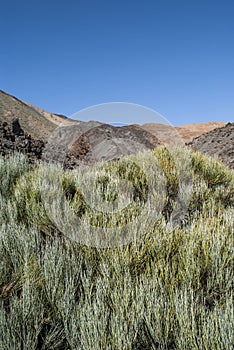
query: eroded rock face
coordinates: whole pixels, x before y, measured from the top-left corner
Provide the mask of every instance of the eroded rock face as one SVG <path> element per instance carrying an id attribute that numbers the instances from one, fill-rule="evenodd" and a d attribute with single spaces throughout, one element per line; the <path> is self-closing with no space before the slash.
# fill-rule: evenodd
<path id="1" fill-rule="evenodd" d="M 81 163 L 88 165 L 96 163 L 96 162 L 117 160 L 128 155 L 153 149 L 161 144 L 158 139 L 146 131 L 140 128 L 128 127 L 115 127 L 107 124 L 103 124 L 92 128 L 91 128 L 75 140 L 69 146 L 69 151 L 65 160 L 67 167 Z"/>
<path id="2" fill-rule="evenodd" d="M 118 160 L 122 157 L 132 154 L 152 149 L 161 144 L 159 140 L 153 135 L 141 128 L 131 126 L 127 127 L 116 127 L 106 124 L 90 121 L 92 122 L 82 122 L 78 125 L 57 128 L 46 145 L 45 150 L 43 153 L 43 159 L 46 161 L 58 162 L 62 163 L 65 168 L 72 169 L 82 164 L 85 165 L 90 165 L 102 161 Z"/>
<path id="3" fill-rule="evenodd" d="M 46 144 L 42 141 L 33 139 L 30 135 L 23 131 L 17 119 L 12 122 L 11 128 L 7 122 L 0 123 L 0 152 L 3 156 L 7 156 L 14 152 L 27 153 L 30 162 L 41 159 L 47 162 L 61 163 L 65 169 L 73 169 L 83 164 L 90 165 L 100 161 L 106 161 L 117 160 L 124 156 L 152 149 L 161 144 L 157 138 L 145 130 L 135 127 L 115 127 L 107 124 L 103 124 L 96 122 L 84 122 L 77 125 L 58 128 Z"/>
<path id="4" fill-rule="evenodd" d="M 58 128 L 47 143 L 34 138 L 23 130 L 20 125 L 19 120 L 15 119 L 10 125 L 5 121 L 0 123 L 0 154 L 6 157 L 15 152 L 19 152 L 27 154 L 31 163 L 41 159 L 47 161 L 51 161 L 62 164 L 65 169 L 72 169 L 77 167 L 81 164 L 94 164 L 95 162 L 104 161 L 117 160 L 124 156 L 152 149 L 162 144 L 157 137 L 137 126 L 119 127 L 115 127 L 107 124 L 103 124 L 96 122 L 83 122 L 77 125 Z M 199 151 L 218 158 L 232 169 L 234 169 L 234 123 L 228 123 L 223 127 L 215 129 L 196 138 L 186 145 L 194 150 Z"/>
<path id="5" fill-rule="evenodd" d="M 89 130 L 102 124 L 98 122 L 80 122 L 75 125 L 69 126 L 62 126 L 57 128 L 48 140 L 48 141 L 43 152 L 42 159 L 45 161 L 63 164 L 64 168 L 72 169 L 75 167 L 79 166 L 80 162 L 90 149 L 88 142 L 84 135 Z M 79 140 L 76 151 L 74 151 L 73 144 L 78 140 Z"/>
<path id="6" fill-rule="evenodd" d="M 43 141 L 34 139 L 28 134 L 23 131 L 21 127 L 18 119 L 14 119 L 11 126 L 6 122 L 0 122 L 0 154 L 6 157 L 10 155 L 15 152 L 19 152 L 27 154 L 30 162 L 32 163 L 36 161 L 37 159 L 41 159 L 42 152 L 45 146 Z"/>
<path id="7" fill-rule="evenodd" d="M 186 144 L 194 150 L 197 151 L 208 154 L 208 155 L 219 158 L 221 161 L 234 170 L 234 123 L 228 123 L 223 127 L 215 129 L 196 138 L 191 142 Z"/>

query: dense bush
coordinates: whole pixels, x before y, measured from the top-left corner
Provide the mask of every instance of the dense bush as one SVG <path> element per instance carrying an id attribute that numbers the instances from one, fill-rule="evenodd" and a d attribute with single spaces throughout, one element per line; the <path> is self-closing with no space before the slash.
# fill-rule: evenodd
<path id="1" fill-rule="evenodd" d="M 23 156 L 15 156 L 7 160 L 0 159 L 0 304 L 0 350 L 46 350 L 50 349 L 93 350 L 188 349 L 226 350 L 232 349 L 233 335 L 232 331 L 233 317 L 232 305 L 233 255 L 232 249 L 234 210 L 234 174 L 217 161 L 187 150 L 160 148 L 149 154 L 132 156 L 119 161 L 95 166 L 90 170 L 64 172 L 60 166 L 39 164 L 32 169 Z M 82 236 L 87 234 L 89 227 L 107 229 L 121 229 L 126 225 L 130 239 L 126 244 L 105 247 L 83 244 Z M 150 197 L 152 206 L 162 209 L 153 222 L 145 215 L 146 224 L 136 223 Z M 69 223 L 77 223 L 74 218 L 78 218 L 77 239 L 70 235 Z M 121 211 L 114 211 L 117 200 Z M 156 197 L 152 196 L 154 183 Z M 183 216 L 175 219 L 182 210 Z M 156 166 L 150 163 L 154 159 Z M 137 228 L 142 231 L 137 235 Z"/>

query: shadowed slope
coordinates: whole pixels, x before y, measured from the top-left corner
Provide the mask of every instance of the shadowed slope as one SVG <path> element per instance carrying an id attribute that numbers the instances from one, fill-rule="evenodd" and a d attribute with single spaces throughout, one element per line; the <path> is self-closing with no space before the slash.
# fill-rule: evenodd
<path id="1" fill-rule="evenodd" d="M 234 169 L 234 123 L 228 123 L 227 125 L 221 128 L 218 128 L 214 130 L 204 134 L 194 139 L 192 142 L 188 143 L 188 146 L 192 148 L 193 150 L 208 154 L 208 155 L 217 157 L 232 169 Z"/>

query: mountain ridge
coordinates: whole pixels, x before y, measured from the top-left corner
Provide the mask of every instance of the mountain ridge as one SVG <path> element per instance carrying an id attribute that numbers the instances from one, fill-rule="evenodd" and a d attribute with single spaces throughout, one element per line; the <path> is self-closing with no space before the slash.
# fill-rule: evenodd
<path id="1" fill-rule="evenodd" d="M 1 153 L 5 154 L 4 144 L 8 150 L 19 150 L 27 151 L 29 143 L 31 149 L 35 149 L 34 145 L 40 145 L 40 149 L 45 151 L 39 153 L 43 159 L 62 163 L 66 168 L 74 168 L 84 161 L 91 163 L 98 161 L 103 161 L 116 160 L 124 156 L 134 153 L 141 152 L 148 149 L 152 149 L 161 145 L 191 147 L 196 150 L 213 155 L 214 153 L 219 154 L 219 150 L 215 140 L 212 139 L 212 131 L 216 136 L 219 143 L 222 143 L 222 152 L 219 157 L 228 165 L 232 166 L 233 146 L 232 142 L 233 138 L 230 139 L 229 132 L 233 135 L 233 128 L 229 128 L 227 133 L 225 127 L 230 124 L 223 122 L 212 122 L 196 124 L 188 124 L 176 127 L 169 125 L 154 123 L 146 123 L 142 125 L 137 124 L 116 126 L 96 121 L 92 121 L 86 122 L 73 120 L 65 116 L 48 112 L 27 102 L 22 101 L 16 97 L 0 90 L 0 123 L 2 126 L 2 133 L 0 136 Z M 16 119 L 22 128 L 27 145 L 22 144 L 17 135 L 11 134 L 10 127 Z M 207 143 L 211 149 L 207 149 Z M 228 146 L 224 147 L 228 141 Z M 225 156 L 225 151 L 229 156 Z M 43 143 L 38 142 L 40 139 Z"/>
<path id="2" fill-rule="evenodd" d="M 26 132 L 30 133 L 35 137 L 47 140 L 56 128 L 61 125 L 73 125 L 79 123 L 79 122 L 61 114 L 48 112 L 27 102 L 23 101 L 16 97 L 0 89 L 0 120 L 10 123 L 14 118 L 18 117 L 22 126 Z M 163 142 L 167 144 L 171 144 L 171 133 L 173 129 L 174 136 L 177 135 L 177 137 L 182 139 L 186 143 L 191 142 L 193 138 L 219 127 L 225 126 L 228 122 L 218 122 L 210 121 L 212 122 L 203 123 L 187 124 L 179 126 L 174 126 L 155 123 L 146 123 L 142 125 L 134 124 L 141 128 L 142 128 L 157 137 L 161 136 Z M 117 123 L 109 123 L 110 125 L 118 127 L 129 127 L 131 126 Z M 41 128 L 38 130 L 36 123 L 36 119 L 39 119 L 41 123 Z M 32 125 L 28 125 L 27 118 L 28 118 Z M 101 124 L 107 124 L 102 122 Z M 32 116 L 36 118 L 31 118 Z"/>
<path id="3" fill-rule="evenodd" d="M 7 122 L 10 124 L 13 120 L 18 118 L 23 129 L 26 132 L 33 136 L 34 138 L 39 139 L 46 141 L 58 126 L 60 120 L 62 124 L 70 124 L 75 122 L 68 119 L 69 118 L 55 114 L 44 111 L 41 109 L 21 100 L 14 96 L 7 93 L 0 89 L 0 122 Z"/>

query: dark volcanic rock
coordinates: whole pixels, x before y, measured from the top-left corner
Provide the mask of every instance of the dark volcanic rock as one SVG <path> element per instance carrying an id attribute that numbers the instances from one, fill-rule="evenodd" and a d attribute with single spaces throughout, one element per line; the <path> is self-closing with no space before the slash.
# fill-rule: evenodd
<path id="1" fill-rule="evenodd" d="M 76 125 L 64 126 L 58 127 L 54 132 L 49 139 L 43 152 L 42 159 L 45 161 L 56 163 L 61 163 L 66 168 L 71 169 L 79 165 L 80 162 L 90 149 L 90 147 L 88 144 L 84 135 L 87 131 L 96 127 L 103 124 L 97 122 L 80 122 Z M 77 153 L 70 150 L 72 144 L 79 139 L 79 145 L 77 145 Z"/>
<path id="2" fill-rule="evenodd" d="M 20 125 L 19 120 L 18 118 L 14 119 L 13 118 L 12 125 L 12 130 L 13 134 L 15 134 L 17 136 L 24 135 L 24 133 Z"/>
<path id="3" fill-rule="evenodd" d="M 58 128 L 46 144 L 45 152 L 43 154 L 43 159 L 51 161 L 63 163 L 64 167 L 71 169 L 82 164 L 90 165 L 100 161 L 106 161 L 117 160 L 124 156 L 152 149 L 161 144 L 159 140 L 153 135 L 139 127 L 130 126 L 128 127 L 117 127 L 92 121 L 87 123 L 83 122 L 78 125 Z"/>
<path id="4" fill-rule="evenodd" d="M 102 161 L 108 161 L 117 160 L 128 155 L 153 149 L 161 144 L 158 139 L 146 131 L 139 128 L 132 128 L 116 127 L 104 124 L 93 128 L 92 128 L 83 134 L 69 146 L 69 152 L 66 158 L 65 163 L 73 162 L 73 165 L 82 163 L 87 165 Z"/>
<path id="5" fill-rule="evenodd" d="M 41 159 L 48 161 L 55 161 L 63 164 L 64 168 L 73 169 L 81 164 L 93 164 L 99 161 L 106 161 L 117 160 L 124 156 L 153 149 L 161 144 L 157 137 L 145 130 L 137 126 L 117 127 L 96 122 L 82 122 L 78 125 L 57 128 L 55 132 L 46 144 L 42 141 L 33 138 L 21 128 L 19 121 L 17 119 L 13 121 L 11 126 L 6 122 L 0 122 L 0 154 L 6 157 L 15 152 L 19 152 L 27 154 L 31 163 Z M 196 138 L 186 145 L 194 150 L 199 151 L 218 158 L 232 169 L 234 169 L 234 123 L 229 123 L 225 126 L 211 131 Z"/>
<path id="6" fill-rule="evenodd" d="M 196 138 L 191 142 L 187 144 L 191 148 L 196 151 L 199 151 L 218 158 L 232 169 L 234 169 L 234 123 L 227 123 L 224 127 L 215 129 Z"/>
<path id="7" fill-rule="evenodd" d="M 44 147 L 45 146 L 43 141 L 34 139 L 28 134 L 23 131 L 17 119 L 12 122 L 12 126 L 10 127 L 7 122 L 0 122 L 0 154 L 6 157 L 16 152 L 27 154 L 30 162 L 32 163 L 41 158 Z"/>

